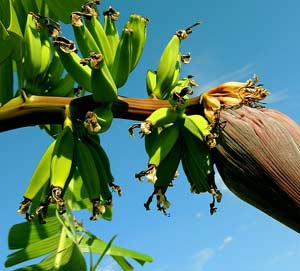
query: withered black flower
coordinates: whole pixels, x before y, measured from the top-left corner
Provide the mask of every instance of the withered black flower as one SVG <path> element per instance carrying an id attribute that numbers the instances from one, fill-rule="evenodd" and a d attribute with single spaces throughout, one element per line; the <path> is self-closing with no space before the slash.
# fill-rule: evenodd
<path id="1" fill-rule="evenodd" d="M 214 150 L 214 157 L 217 168 L 224 182 L 229 189 L 240 198 L 261 210 L 275 219 L 298 232 L 300 231 L 300 129 L 298 125 L 288 117 L 282 113 L 275 110 L 264 108 L 253 108 L 246 106 L 242 106 L 238 108 L 224 109 L 220 110 L 220 121 L 225 124 L 220 131 L 217 147 Z"/>

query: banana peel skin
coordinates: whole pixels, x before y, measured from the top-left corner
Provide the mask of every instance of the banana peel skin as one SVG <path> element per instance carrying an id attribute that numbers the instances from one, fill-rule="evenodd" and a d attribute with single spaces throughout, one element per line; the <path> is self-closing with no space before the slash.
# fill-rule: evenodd
<path id="1" fill-rule="evenodd" d="M 281 112 L 266 108 L 253 108 L 246 106 L 241 106 L 238 108 L 229 108 L 220 110 L 220 123 L 225 123 L 219 133 L 218 143 L 213 151 L 214 162 L 226 186 L 236 195 L 243 200 L 259 209 L 280 222 L 298 232 L 300 232 L 300 173 L 299 169 L 300 161 L 300 128 L 295 122 Z"/>

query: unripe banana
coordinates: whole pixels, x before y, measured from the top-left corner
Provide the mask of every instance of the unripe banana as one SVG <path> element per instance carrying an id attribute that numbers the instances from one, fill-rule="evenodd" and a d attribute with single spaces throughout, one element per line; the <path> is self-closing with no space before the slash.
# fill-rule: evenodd
<path id="1" fill-rule="evenodd" d="M 89 66 L 81 64 L 81 59 L 78 54 L 73 51 L 68 51 L 64 49 L 64 51 L 62 46 L 67 46 L 69 45 L 67 43 L 61 44 L 64 42 L 55 40 L 54 43 L 56 45 L 56 49 L 64 66 L 68 73 L 69 72 L 76 82 L 86 90 L 91 91 L 91 69 Z"/>
<path id="2" fill-rule="evenodd" d="M 93 93 L 93 97 L 96 102 L 111 102 L 117 100 L 117 87 L 113 78 L 104 60 L 102 55 L 94 52 L 92 54 L 91 52 L 91 57 L 90 64 L 92 69 L 91 78 L 91 89 Z"/>
<path id="3" fill-rule="evenodd" d="M 112 76 L 117 87 L 119 88 L 123 86 L 126 82 L 128 78 L 130 72 L 132 57 L 132 34 L 133 30 L 130 28 L 125 27 L 122 32 L 122 33 L 114 59 L 112 70 Z"/>
<path id="4" fill-rule="evenodd" d="M 161 107 L 153 112 L 149 117 L 147 117 L 145 121 L 150 123 L 151 127 L 161 127 L 167 124 L 175 122 L 178 116 L 178 114 L 175 110 L 171 108 Z"/>
<path id="5" fill-rule="evenodd" d="M 93 215 L 89 218 L 92 220 L 96 220 L 99 214 L 105 211 L 101 211 L 100 200 L 100 187 L 98 171 L 96 166 L 91 152 L 89 148 L 86 144 L 79 140 L 77 140 L 75 146 L 76 144 L 76 152 L 75 150 L 76 158 L 76 163 L 83 181 L 83 183 L 89 195 L 89 198 L 93 205 L 92 207 L 93 209 L 92 211 Z"/>
<path id="6" fill-rule="evenodd" d="M 165 99 L 168 95 L 175 83 L 177 82 L 180 70 L 180 52 L 179 52 L 181 40 L 186 39 L 191 32 L 193 27 L 199 24 L 198 22 L 184 30 L 180 30 L 176 32 L 168 43 L 163 52 L 160 59 L 157 70 L 157 74 L 156 87 L 153 94 L 160 99 Z"/>
<path id="7" fill-rule="evenodd" d="M 23 195 L 24 199 L 24 201 L 22 201 L 18 211 L 18 213 L 24 214 L 28 211 L 30 204 L 42 188 L 50 179 L 50 170 L 51 160 L 55 144 L 56 144 L 56 140 L 54 140 L 48 147 L 44 153 L 37 166 L 35 169 L 28 186 L 27 186 L 26 190 Z"/>
<path id="8" fill-rule="evenodd" d="M 213 164 L 211 154 L 207 145 L 202 141 L 186 129 L 183 129 L 183 138 L 184 144 L 182 155 L 182 162 L 183 168 L 189 181 L 191 185 L 191 191 L 197 193 L 210 191 L 212 187 L 213 183 L 211 181 L 214 175 Z"/>
<path id="9" fill-rule="evenodd" d="M 211 132 L 210 126 L 208 122 L 203 116 L 199 115 L 184 115 L 184 127 L 191 133 L 199 139 L 199 140 L 204 141 L 206 140 L 206 138 Z"/>
<path id="10" fill-rule="evenodd" d="M 156 141 L 154 142 L 150 152 L 148 164 L 153 165 L 157 167 L 160 163 L 162 161 L 163 161 L 176 143 L 180 133 L 180 129 L 177 123 L 174 123 L 174 124 L 163 129 L 158 136 Z"/>
<path id="11" fill-rule="evenodd" d="M 34 81 L 36 77 L 39 73 L 41 68 L 42 62 L 42 48 L 40 36 L 40 31 L 38 28 L 38 24 L 37 19 L 34 14 L 31 13 L 27 15 L 26 28 L 25 26 L 24 40 L 25 44 L 24 49 L 24 73 L 26 80 Z"/>
<path id="12" fill-rule="evenodd" d="M 48 30 L 44 29 L 39 30 L 41 31 L 40 37 L 41 35 L 41 64 L 39 72 L 39 77 L 45 77 L 46 74 L 51 62 L 51 58 L 52 52 L 51 44 L 50 42 L 48 33 L 44 33 Z"/>
<path id="13" fill-rule="evenodd" d="M 168 43 L 163 52 L 160 59 L 157 70 L 156 85 L 156 87 L 154 91 L 154 94 L 157 98 L 162 99 L 166 97 L 169 90 L 174 80 L 174 74 L 176 70 L 176 66 L 178 58 L 180 45 L 180 38 L 179 36 L 175 34 Z"/>
<path id="14" fill-rule="evenodd" d="M 126 25 L 127 28 L 131 28 L 132 30 L 132 49 L 130 65 L 130 72 L 135 68 L 142 54 L 144 46 L 146 41 L 147 31 L 147 24 L 149 21 L 149 19 L 145 17 L 141 16 L 137 14 L 132 14 L 129 19 L 128 23 Z"/>
<path id="15" fill-rule="evenodd" d="M 109 9 L 103 12 L 104 18 L 104 24 L 103 28 L 109 42 L 112 53 L 112 59 L 114 58 L 118 45 L 120 37 L 119 36 L 118 30 L 115 23 L 118 18 L 120 14 L 119 12 L 115 10 L 111 7 L 109 7 Z"/>
<path id="16" fill-rule="evenodd" d="M 58 54 L 56 50 L 55 52 L 54 50 L 52 59 L 47 72 L 47 80 L 51 86 L 57 86 L 57 85 L 60 80 L 64 70 L 64 67 Z"/>
<path id="17" fill-rule="evenodd" d="M 90 51 L 95 51 L 99 53 L 100 49 L 95 39 L 95 33 L 90 32 L 89 28 L 84 24 L 82 23 L 80 18 L 81 16 L 73 12 L 72 15 L 72 24 L 73 30 L 77 44 L 83 57 L 88 57 Z M 74 17 L 78 17 L 77 20 L 80 20 L 81 24 L 75 23 L 74 21 Z"/>
<path id="18" fill-rule="evenodd" d="M 55 87 L 50 88 L 48 92 L 45 94 L 48 96 L 70 97 L 72 97 L 74 96 L 74 81 L 73 77 L 69 74 L 67 74 L 62 78 L 61 78 Z"/>
<path id="19" fill-rule="evenodd" d="M 103 56 L 105 62 L 110 71 L 112 70 L 114 55 L 112 50 L 110 41 L 106 35 L 106 34 L 97 16 L 92 16 L 90 20 L 86 19 L 85 21 L 86 25 L 94 39 L 99 49 L 98 50 L 94 50 L 92 51 L 100 52 Z"/>
<path id="20" fill-rule="evenodd" d="M 106 132 L 109 129 L 111 125 L 113 120 L 112 105 L 110 102 L 109 104 L 101 106 L 97 108 L 95 108 L 93 112 L 97 115 L 97 121 L 101 128 L 100 133 Z"/>
<path id="21" fill-rule="evenodd" d="M 65 118 L 63 130 L 59 134 L 57 138 L 52 157 L 51 161 L 50 174 L 50 181 L 51 189 L 50 202 L 56 202 L 60 210 L 64 211 L 64 201 L 62 198 L 63 191 L 65 188 L 69 179 L 72 169 L 74 149 L 74 138 L 72 128 L 72 121 L 67 117 Z"/>
<path id="22" fill-rule="evenodd" d="M 148 96 L 151 97 L 153 94 L 154 89 L 155 91 L 156 83 L 156 71 L 150 70 L 150 68 L 147 72 L 146 77 L 146 87 Z"/>

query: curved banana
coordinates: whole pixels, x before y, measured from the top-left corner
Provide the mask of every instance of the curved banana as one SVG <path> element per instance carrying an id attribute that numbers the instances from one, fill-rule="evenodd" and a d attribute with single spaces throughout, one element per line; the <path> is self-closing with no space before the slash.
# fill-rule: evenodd
<path id="1" fill-rule="evenodd" d="M 161 131 L 158 135 L 153 142 L 152 146 L 149 146 L 147 151 L 149 158 L 148 163 L 148 167 L 147 169 L 136 174 L 135 177 L 141 180 L 144 175 L 150 182 L 155 183 L 157 179 L 156 172 L 157 168 L 170 152 L 180 135 L 180 128 L 177 122 L 172 125 L 168 126 Z"/>
<path id="2" fill-rule="evenodd" d="M 107 66 L 111 71 L 113 63 L 114 55 L 112 50 L 112 46 L 100 22 L 98 17 L 94 16 L 93 15 L 90 19 L 86 19 L 85 22 L 86 26 L 89 30 L 97 45 L 99 49 L 97 50 L 89 49 L 97 52 L 101 52 L 103 56 Z"/>
<path id="3" fill-rule="evenodd" d="M 50 86 L 56 86 L 58 85 L 64 70 L 64 67 L 58 54 L 57 51 L 54 51 L 53 54 L 51 61 L 51 62 L 47 71 L 47 81 Z"/>
<path id="4" fill-rule="evenodd" d="M 118 96 L 117 95 L 117 87 L 113 78 L 103 58 L 102 54 L 98 54 L 98 53 L 93 52 L 91 53 L 90 64 L 92 69 L 91 78 L 91 89 L 93 93 L 93 97 L 96 102 L 111 102 L 117 100 Z"/>
<path id="5" fill-rule="evenodd" d="M 97 121 L 101 128 L 100 133 L 106 132 L 110 127 L 112 123 L 113 119 L 112 107 L 112 103 L 108 103 L 108 104 L 95 108 L 93 112 L 97 115 Z"/>
<path id="6" fill-rule="evenodd" d="M 91 75 L 92 71 L 90 67 L 86 65 L 81 64 L 81 59 L 77 53 L 72 49 L 73 50 L 68 50 L 69 45 L 73 48 L 74 44 L 72 45 L 70 41 L 65 39 L 63 40 L 56 39 L 54 42 L 56 49 L 56 50 L 60 57 L 62 63 L 68 73 L 73 77 L 76 82 L 86 90 L 91 91 Z"/>
<path id="7" fill-rule="evenodd" d="M 78 16 L 76 12 L 72 12 L 72 25 L 75 38 L 79 49 L 83 57 L 88 57 L 90 51 L 95 51 L 99 53 L 100 49 L 95 39 L 95 33 L 91 32 L 87 25 L 82 22 L 81 21 L 80 15 L 79 14 Z M 82 23 L 78 24 L 78 19 Z M 77 19 L 74 18 L 76 17 Z"/>
<path id="8" fill-rule="evenodd" d="M 184 113 L 184 126 L 186 129 L 200 140 L 203 141 L 205 141 L 207 136 L 211 133 L 211 129 L 209 124 L 208 122 L 203 116 L 199 115 L 185 115 Z"/>
<path id="9" fill-rule="evenodd" d="M 150 70 L 150 68 L 147 72 L 146 77 L 146 87 L 148 96 L 151 97 L 153 94 L 154 89 L 155 91 L 156 83 L 156 71 Z"/>
<path id="10" fill-rule="evenodd" d="M 69 74 L 67 74 L 62 78 L 60 79 L 55 87 L 50 88 L 46 94 L 48 96 L 52 96 L 69 97 L 73 97 L 74 95 L 74 81 L 73 77 Z"/>
<path id="11" fill-rule="evenodd" d="M 50 174 L 50 181 L 51 189 L 50 202 L 57 203 L 59 209 L 61 213 L 64 213 L 65 203 L 62 197 L 64 189 L 65 189 L 67 184 L 70 179 L 70 175 L 72 172 L 73 159 L 74 149 L 74 138 L 72 125 L 72 121 L 67 117 L 65 118 L 63 130 L 58 134 L 51 161 Z"/>
<path id="12" fill-rule="evenodd" d="M 122 32 L 122 33 L 116 52 L 114 59 L 112 70 L 112 76 L 117 87 L 119 88 L 123 86 L 126 82 L 128 78 L 130 71 L 131 67 L 132 55 L 133 50 L 132 49 L 132 35 L 133 31 L 132 28 L 129 28 L 125 27 Z"/>
<path id="13" fill-rule="evenodd" d="M 42 188 L 50 179 L 50 168 L 53 151 L 56 143 L 55 139 L 48 147 L 44 153 L 37 166 L 35 169 L 28 186 L 27 186 L 26 190 L 23 195 L 24 199 L 21 203 L 19 208 L 17 212 L 23 214 L 27 213 L 31 203 L 36 196 Z"/>
<path id="14" fill-rule="evenodd" d="M 216 193 L 216 187 L 214 183 L 214 172 L 212 159 L 210 150 L 206 144 L 186 129 L 183 129 L 183 142 L 182 161 L 182 165 L 189 182 L 191 186 L 191 191 L 196 193 L 205 192 L 212 192 L 212 188 Z"/>
<path id="15" fill-rule="evenodd" d="M 27 16 L 26 27 L 25 25 L 24 42 L 25 42 L 24 49 L 24 75 L 26 79 L 30 81 L 34 81 L 39 73 L 42 65 L 42 47 L 40 35 L 40 31 L 38 27 L 38 22 L 36 17 L 33 13 L 29 13 Z"/>
<path id="16" fill-rule="evenodd" d="M 103 12 L 104 18 L 104 24 L 103 28 L 109 42 L 112 53 L 112 57 L 114 58 L 118 45 L 120 37 L 119 36 L 118 30 L 115 23 L 118 18 L 120 14 L 120 13 L 111 7 L 109 7 L 109 9 Z"/>
<path id="17" fill-rule="evenodd" d="M 132 49 L 130 65 L 130 72 L 135 68 L 142 54 L 144 46 L 146 41 L 147 33 L 147 25 L 149 21 L 149 19 L 145 17 L 141 16 L 137 14 L 131 14 L 129 20 L 126 25 L 127 28 L 131 28 L 132 30 Z"/>
<path id="18" fill-rule="evenodd" d="M 92 220 L 96 220 L 99 214 L 103 213 L 105 211 L 100 205 L 100 187 L 98 171 L 94 161 L 94 158 L 89 148 L 85 143 L 78 139 L 75 144 L 76 148 L 75 154 L 76 156 L 76 163 L 83 181 L 83 183 L 89 195 L 89 198 L 92 203 L 92 217 L 89 218 Z"/>

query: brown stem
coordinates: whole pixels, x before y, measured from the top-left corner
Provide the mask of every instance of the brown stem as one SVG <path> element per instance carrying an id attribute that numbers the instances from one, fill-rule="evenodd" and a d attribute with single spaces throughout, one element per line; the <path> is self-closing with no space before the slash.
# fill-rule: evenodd
<path id="1" fill-rule="evenodd" d="M 5 105 L 0 109 L 0 132 L 28 126 L 33 126 L 43 124 L 53 124 L 62 123 L 64 119 L 66 106 L 70 105 L 75 109 L 72 113 L 74 118 L 79 119 L 83 119 L 87 111 L 91 110 L 100 105 L 94 102 L 91 95 L 78 98 L 55 97 L 43 96 L 34 96 L 24 97 L 24 101 L 18 102 L 9 106 Z M 130 98 L 119 96 L 118 100 L 114 103 L 112 108 L 115 119 L 116 118 L 135 120 L 143 120 L 159 107 L 170 107 L 169 101 L 153 99 Z M 202 114 L 202 110 L 199 101 L 199 97 L 195 97 L 190 100 L 190 104 L 186 109 L 186 114 Z"/>

